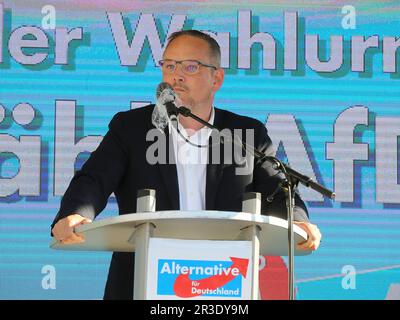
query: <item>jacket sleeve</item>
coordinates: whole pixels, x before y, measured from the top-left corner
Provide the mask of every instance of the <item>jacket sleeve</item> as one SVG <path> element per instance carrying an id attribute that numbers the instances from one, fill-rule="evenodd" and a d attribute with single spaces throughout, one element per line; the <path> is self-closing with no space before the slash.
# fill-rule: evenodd
<path id="1" fill-rule="evenodd" d="M 76 172 L 62 198 L 60 208 L 51 226 L 51 228 L 61 219 L 76 213 L 93 220 L 105 207 L 109 197 L 118 185 L 124 173 L 128 160 L 128 152 L 126 143 L 123 140 L 123 121 L 122 113 L 119 113 L 114 116 L 109 125 L 109 130 L 96 150 L 90 156 L 80 170 Z"/>
<path id="2" fill-rule="evenodd" d="M 284 175 L 279 171 L 274 168 L 273 164 L 268 161 L 261 162 L 255 159 L 254 172 L 254 177 L 253 181 L 254 185 L 254 190 L 262 193 L 262 214 L 275 216 L 287 220 L 287 213 L 285 193 L 281 188 L 279 191 L 279 183 L 285 179 Z M 261 124 L 255 131 L 255 144 L 257 149 L 267 156 L 275 156 L 271 140 L 264 125 Z M 305 204 L 296 190 L 295 197 L 294 220 L 297 221 L 309 221 L 308 215 L 308 211 Z M 267 197 L 271 196 L 277 189 L 278 191 L 273 197 L 271 202 L 267 201 Z"/>

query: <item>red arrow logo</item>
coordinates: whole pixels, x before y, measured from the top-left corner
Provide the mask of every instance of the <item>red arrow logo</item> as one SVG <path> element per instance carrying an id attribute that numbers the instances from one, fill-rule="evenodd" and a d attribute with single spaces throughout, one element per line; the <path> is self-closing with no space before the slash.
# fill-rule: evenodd
<path id="1" fill-rule="evenodd" d="M 244 278 L 246 277 L 249 259 L 244 259 L 240 258 L 230 257 L 232 264 L 229 268 L 225 269 L 221 274 L 214 275 L 210 277 L 202 279 L 196 280 L 191 280 L 189 277 L 189 273 L 183 273 L 178 276 L 175 281 L 173 288 L 176 296 L 184 298 L 188 298 L 197 296 L 201 295 L 203 290 L 214 290 L 225 285 L 227 283 L 231 281 L 238 276 L 233 274 L 235 267 Z M 192 291 L 192 288 L 196 288 L 195 292 Z M 229 270 L 228 272 L 225 270 Z"/>

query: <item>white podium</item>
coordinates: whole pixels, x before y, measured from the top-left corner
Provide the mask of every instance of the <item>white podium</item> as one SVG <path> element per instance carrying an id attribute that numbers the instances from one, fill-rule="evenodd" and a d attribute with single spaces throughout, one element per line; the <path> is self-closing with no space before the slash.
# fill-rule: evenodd
<path id="1" fill-rule="evenodd" d="M 78 226 L 75 231 L 85 236 L 85 243 L 73 245 L 63 245 L 53 240 L 49 246 L 54 249 L 63 250 L 108 251 L 135 252 L 135 278 L 134 299 L 145 299 L 146 293 L 147 262 L 149 241 L 150 237 L 161 238 L 196 240 L 246 240 L 251 241 L 253 246 L 252 255 L 252 285 L 252 299 L 258 299 L 258 263 L 259 255 L 270 255 L 285 256 L 288 252 L 288 221 L 279 218 L 244 212 L 198 211 L 160 211 L 128 214 L 96 221 L 88 224 Z M 307 240 L 307 235 L 305 231 L 294 225 L 295 244 Z M 309 251 L 295 251 L 295 255 L 306 255 L 312 253 Z"/>

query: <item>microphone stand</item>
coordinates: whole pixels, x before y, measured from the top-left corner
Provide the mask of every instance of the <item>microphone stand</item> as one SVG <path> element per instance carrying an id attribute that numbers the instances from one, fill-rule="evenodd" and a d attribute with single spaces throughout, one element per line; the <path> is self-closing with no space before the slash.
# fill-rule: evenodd
<path id="1" fill-rule="evenodd" d="M 294 245 L 293 222 L 293 215 L 295 204 L 295 190 L 299 183 L 301 183 L 307 187 L 308 187 L 331 199 L 335 199 L 335 193 L 304 175 L 291 168 L 275 157 L 267 156 L 253 147 L 245 143 L 236 135 L 233 140 L 234 143 L 240 143 L 241 147 L 246 151 L 251 152 L 254 157 L 261 162 L 268 161 L 273 164 L 275 169 L 280 171 L 285 175 L 285 179 L 279 184 L 278 189 L 274 192 L 272 196 L 268 197 L 267 201 L 272 201 L 273 197 L 280 188 L 285 192 L 288 221 L 288 240 L 289 246 L 288 250 L 289 264 L 289 300 L 294 300 Z M 177 116 L 179 113 L 185 117 L 190 117 L 207 127 L 219 131 L 216 127 L 212 125 L 195 115 L 191 113 L 190 109 L 183 106 L 177 108 L 173 102 L 167 102 L 166 106 L 168 113 Z"/>

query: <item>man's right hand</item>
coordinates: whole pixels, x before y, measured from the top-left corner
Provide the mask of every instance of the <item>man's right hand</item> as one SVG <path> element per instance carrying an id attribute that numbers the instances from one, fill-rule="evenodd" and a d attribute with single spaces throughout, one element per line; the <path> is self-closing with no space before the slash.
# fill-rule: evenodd
<path id="1" fill-rule="evenodd" d="M 74 232 L 74 228 L 82 224 L 91 223 L 91 220 L 82 216 L 78 214 L 72 214 L 58 221 L 54 226 L 52 230 L 53 235 L 56 240 L 63 244 L 70 244 L 81 243 L 85 241 L 83 235 Z"/>

